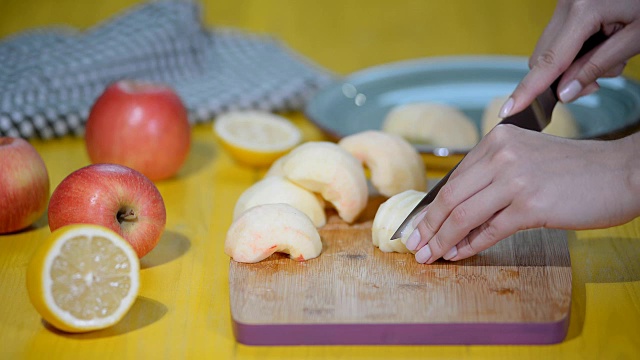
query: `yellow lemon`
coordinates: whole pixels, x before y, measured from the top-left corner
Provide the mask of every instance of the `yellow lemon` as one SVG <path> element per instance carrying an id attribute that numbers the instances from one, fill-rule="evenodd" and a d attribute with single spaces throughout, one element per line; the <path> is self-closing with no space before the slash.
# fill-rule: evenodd
<path id="1" fill-rule="evenodd" d="M 106 328 L 120 321 L 133 304 L 138 294 L 140 269 L 137 255 L 129 243 L 116 233 L 102 226 L 85 224 L 76 224 L 62 227 L 53 232 L 48 238 L 36 251 L 28 267 L 27 274 L 27 288 L 31 302 L 43 318 L 54 327 L 67 332 L 83 332 Z"/>
<path id="2" fill-rule="evenodd" d="M 223 146 L 238 162 L 252 166 L 267 166 L 286 153 L 299 143 L 302 137 L 300 130 L 286 118 L 271 113 L 258 111 L 237 111 L 221 115 L 214 121 L 214 130 Z"/>

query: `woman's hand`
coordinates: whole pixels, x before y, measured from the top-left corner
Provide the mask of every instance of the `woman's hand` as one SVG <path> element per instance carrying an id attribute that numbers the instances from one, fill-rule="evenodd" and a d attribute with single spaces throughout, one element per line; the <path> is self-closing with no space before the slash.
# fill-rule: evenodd
<path id="1" fill-rule="evenodd" d="M 619 0 L 613 1 L 591 0 L 559 0 L 551 20 L 539 40 L 529 63 L 531 70 L 521 82 L 499 112 L 502 118 L 521 111 L 532 102 L 534 98 L 548 88 L 554 80 L 564 73 L 558 87 L 559 100 L 566 103 L 593 92 L 599 88 L 596 80 L 601 77 L 613 77 L 621 74 L 628 59 L 640 52 L 640 0 Z M 579 59 L 573 62 L 584 42 L 597 31 L 603 31 L 609 38 Z"/>
<path id="2" fill-rule="evenodd" d="M 510 125 L 498 125 L 466 156 L 425 212 L 421 214 L 424 218 L 407 242 L 407 248 L 418 251 L 415 256 L 419 263 L 431 263 L 441 257 L 450 260 L 460 260 L 471 256 L 489 247 L 519 230 L 542 227 L 568 229 L 586 229 L 607 227 L 627 222 L 640 214 L 640 133 L 615 141 L 571 140 L 526 130 Z"/>

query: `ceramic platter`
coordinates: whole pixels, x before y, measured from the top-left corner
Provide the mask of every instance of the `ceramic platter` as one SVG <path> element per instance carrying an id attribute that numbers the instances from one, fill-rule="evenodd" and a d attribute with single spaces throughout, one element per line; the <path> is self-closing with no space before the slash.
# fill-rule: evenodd
<path id="1" fill-rule="evenodd" d="M 308 104 L 305 111 L 308 118 L 335 140 L 351 134 L 370 129 L 380 129 L 387 113 L 394 107 L 406 103 L 427 101 L 449 104 L 463 111 L 473 120 L 479 131 L 483 110 L 494 97 L 509 95 L 528 71 L 527 59 L 523 57 L 487 56 L 475 57 L 463 56 L 456 57 L 430 58 L 387 64 L 366 69 L 337 80 L 317 93 Z M 616 138 L 640 128 L 640 83 L 626 78 L 599 79 L 601 89 L 568 105 L 578 123 L 581 138 Z M 426 145 L 415 145 L 421 153 L 454 154 L 463 154 L 470 149 L 444 149 Z"/>

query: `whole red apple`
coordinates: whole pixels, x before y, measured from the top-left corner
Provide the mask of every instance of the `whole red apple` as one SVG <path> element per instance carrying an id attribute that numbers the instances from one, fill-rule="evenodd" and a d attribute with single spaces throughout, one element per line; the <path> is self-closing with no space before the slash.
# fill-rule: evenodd
<path id="1" fill-rule="evenodd" d="M 22 138 L 0 137 L 0 233 L 14 232 L 25 228 L 32 224 L 43 214 L 46 209 L 49 196 L 49 177 L 44 161 L 34 147 Z"/>
<path id="2" fill-rule="evenodd" d="M 164 229 L 166 221 L 166 210 L 162 196 L 152 181 L 136 170 L 118 164 L 93 164 L 75 171 L 66 177 L 56 188 L 51 196 L 48 211 L 49 226 L 51 231 L 68 224 L 87 223 L 105 226 L 123 236 L 133 247 L 140 259 L 156 246 Z"/>
<path id="3" fill-rule="evenodd" d="M 169 178 L 176 174 L 183 164 L 189 152 L 191 139 L 191 130 L 186 109 L 181 100 L 171 87 L 165 85 L 124 80 L 109 86 L 93 105 L 86 123 L 85 134 L 86 146 L 91 163 L 114 163 L 124 165 L 139 171 L 153 181 Z"/>

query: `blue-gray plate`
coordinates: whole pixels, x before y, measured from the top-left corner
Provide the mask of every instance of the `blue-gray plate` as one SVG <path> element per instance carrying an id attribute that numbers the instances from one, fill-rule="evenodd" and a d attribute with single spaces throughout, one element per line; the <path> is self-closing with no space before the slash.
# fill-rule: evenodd
<path id="1" fill-rule="evenodd" d="M 365 69 L 342 78 L 319 91 L 306 106 L 305 115 L 334 140 L 359 132 L 372 129 L 381 129 L 386 114 L 394 107 L 402 104 L 416 102 L 437 102 L 451 105 L 463 111 L 473 120 L 479 132 L 483 110 L 494 97 L 509 95 L 528 71 L 527 59 L 523 57 L 493 56 L 462 56 L 429 58 L 388 64 Z M 581 138 L 618 138 L 640 128 L 640 83 L 624 77 L 598 80 L 601 87 L 596 93 L 579 99 L 568 105 L 578 124 Z M 425 145 L 415 145 L 420 152 L 439 156 L 465 153 L 471 149 L 447 149 Z"/>

